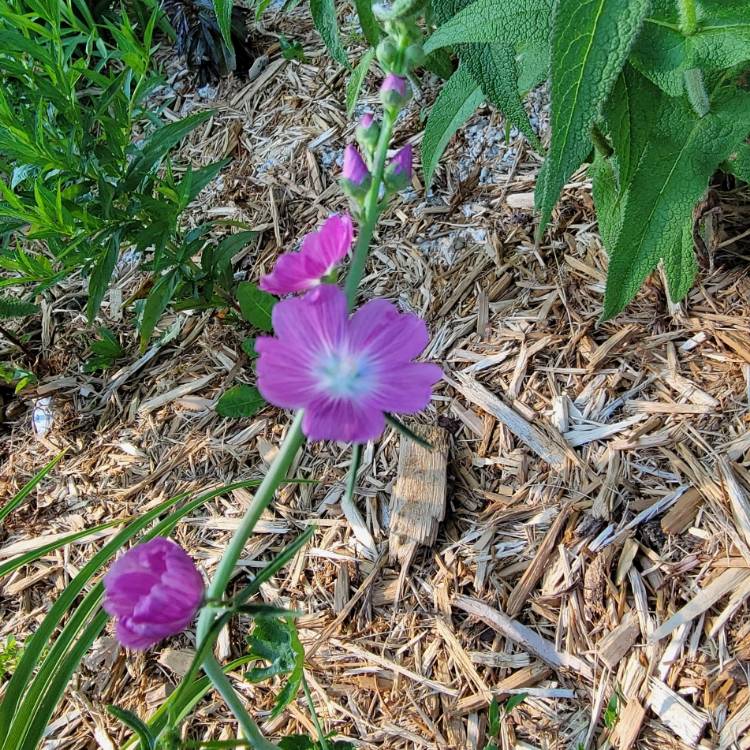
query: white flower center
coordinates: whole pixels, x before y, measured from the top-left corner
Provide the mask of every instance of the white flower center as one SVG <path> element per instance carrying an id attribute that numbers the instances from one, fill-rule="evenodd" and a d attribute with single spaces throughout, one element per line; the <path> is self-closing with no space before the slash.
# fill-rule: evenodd
<path id="1" fill-rule="evenodd" d="M 371 366 L 367 358 L 361 355 L 354 355 L 347 352 L 329 352 L 321 358 L 316 368 L 315 373 L 321 388 L 334 398 L 350 398 L 360 396 L 367 392 L 371 388 L 373 379 Z"/>

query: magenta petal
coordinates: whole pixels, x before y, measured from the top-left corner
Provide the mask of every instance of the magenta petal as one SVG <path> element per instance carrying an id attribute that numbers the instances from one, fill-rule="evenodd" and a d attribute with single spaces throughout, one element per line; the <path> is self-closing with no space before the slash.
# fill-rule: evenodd
<path id="1" fill-rule="evenodd" d="M 353 315 L 350 324 L 350 335 L 352 346 L 357 349 L 362 349 L 372 352 L 378 360 L 385 361 L 395 359 L 406 362 L 421 354 L 430 340 L 426 325 L 422 319 L 410 313 L 400 313 L 392 303 L 382 299 L 376 299 L 368 302 Z"/>
<path id="2" fill-rule="evenodd" d="M 307 235 L 302 242 L 301 253 L 311 260 L 320 261 L 324 269 L 329 272 L 336 265 L 347 255 L 352 245 L 354 236 L 352 219 L 347 215 L 333 215 L 326 220 L 318 231 Z"/>
<path id="3" fill-rule="evenodd" d="M 272 319 L 274 330 L 278 339 L 287 343 L 290 359 L 306 353 L 318 353 L 322 347 L 337 347 L 344 338 L 347 319 L 345 294 L 339 287 L 331 285 L 321 285 L 300 298 L 291 298 L 278 303 L 273 307 Z"/>
<path id="4" fill-rule="evenodd" d="M 304 238 L 299 252 L 281 254 L 271 273 L 261 277 L 260 284 L 261 289 L 280 296 L 308 290 L 318 285 L 348 253 L 353 241 L 353 223 L 349 215 L 333 215 L 326 220 L 318 230 L 309 234 Z"/>
<path id="5" fill-rule="evenodd" d="M 281 296 L 309 289 L 319 283 L 319 277 L 310 277 L 308 268 L 305 268 L 304 259 L 300 257 L 300 253 L 283 253 L 277 260 L 272 272 L 261 277 L 259 285 L 262 290 Z"/>
<path id="6" fill-rule="evenodd" d="M 305 434 L 310 440 L 331 440 L 354 443 L 361 443 L 378 438 L 384 432 L 385 422 L 383 411 L 375 406 L 346 400 L 335 400 L 323 397 L 309 404 L 304 414 L 302 427 Z"/>
<path id="7" fill-rule="evenodd" d="M 190 557 L 180 546 L 168 539 L 158 537 L 130 549 L 115 562 L 103 581 L 105 592 L 103 607 L 108 613 L 118 618 L 116 634 L 121 643 L 129 648 L 142 649 L 184 629 L 192 620 L 203 599 L 204 587 L 202 578 Z"/>
<path id="8" fill-rule="evenodd" d="M 389 368 L 381 373 L 378 386 L 373 394 L 369 397 L 368 402 L 386 412 L 411 414 L 419 412 L 428 406 L 432 396 L 433 386 L 444 376 L 441 368 L 436 365 L 428 363 L 406 363 L 401 365 Z"/>

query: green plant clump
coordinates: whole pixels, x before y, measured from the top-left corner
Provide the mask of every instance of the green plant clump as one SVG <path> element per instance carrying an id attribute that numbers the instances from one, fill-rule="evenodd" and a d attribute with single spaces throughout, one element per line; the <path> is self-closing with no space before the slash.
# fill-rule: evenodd
<path id="1" fill-rule="evenodd" d="M 536 186 L 536 205 L 540 214 L 539 237 L 544 232 L 565 182 L 585 162 L 589 163 L 600 230 L 610 261 L 602 318 L 613 318 L 631 301 L 648 275 L 662 263 L 672 301 L 683 299 L 694 282 L 697 266 L 693 250 L 694 211 L 715 171 L 721 168 L 747 181 L 750 177 L 747 137 L 750 132 L 750 19 L 746 0 L 526 0 L 511 2 L 507 0 L 430 0 L 437 29 L 425 46 L 426 51 L 455 50 L 460 63 L 445 85 L 427 120 L 422 158 L 427 182 L 450 138 L 485 99 L 494 105 L 536 145 L 538 140 L 523 104 L 523 92 L 549 78 L 551 97 L 551 143 Z"/>

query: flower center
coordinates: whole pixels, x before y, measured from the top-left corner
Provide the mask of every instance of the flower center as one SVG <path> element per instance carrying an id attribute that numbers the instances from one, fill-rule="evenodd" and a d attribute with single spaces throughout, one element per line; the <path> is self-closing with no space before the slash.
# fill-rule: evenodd
<path id="1" fill-rule="evenodd" d="M 369 390 L 372 383 L 372 369 L 367 358 L 361 355 L 354 355 L 347 352 L 329 352 L 321 358 L 316 368 L 315 373 L 319 381 L 320 387 L 330 395 L 337 398 L 350 398 L 360 396 Z"/>

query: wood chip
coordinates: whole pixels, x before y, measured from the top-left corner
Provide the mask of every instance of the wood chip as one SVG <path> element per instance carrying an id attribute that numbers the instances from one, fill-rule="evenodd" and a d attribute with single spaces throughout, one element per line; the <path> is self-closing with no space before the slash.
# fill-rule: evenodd
<path id="1" fill-rule="evenodd" d="M 691 747 L 696 747 L 703 734 L 705 727 L 708 722 L 708 716 L 702 712 L 697 710 L 660 680 L 652 677 L 649 684 L 650 690 L 647 700 L 647 705 L 680 739 Z"/>

